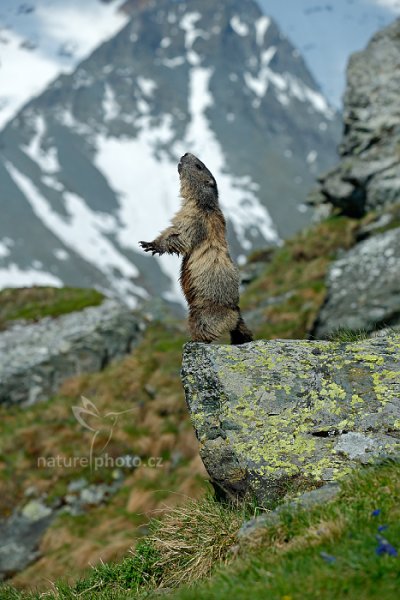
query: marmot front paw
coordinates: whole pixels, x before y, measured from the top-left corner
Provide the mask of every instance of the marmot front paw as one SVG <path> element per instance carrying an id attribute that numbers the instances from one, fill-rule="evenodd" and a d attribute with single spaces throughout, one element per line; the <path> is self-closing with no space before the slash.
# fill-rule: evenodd
<path id="1" fill-rule="evenodd" d="M 154 242 L 150 242 L 140 241 L 139 244 L 145 252 L 151 252 L 153 256 L 156 254 L 160 254 L 160 256 L 163 252 L 158 248 L 154 245 Z"/>

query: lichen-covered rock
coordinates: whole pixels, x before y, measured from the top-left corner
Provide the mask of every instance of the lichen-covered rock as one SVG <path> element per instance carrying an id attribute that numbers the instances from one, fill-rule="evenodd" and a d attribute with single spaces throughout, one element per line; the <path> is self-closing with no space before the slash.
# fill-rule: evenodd
<path id="1" fill-rule="evenodd" d="M 83 373 L 100 371 L 112 360 L 129 352 L 132 346 L 139 337 L 141 325 L 137 317 L 125 306 L 113 300 L 108 300 L 99 306 L 89 308 L 54 319 L 46 318 L 34 324 L 16 325 L 0 333 L 0 404 L 15 404 L 30 405 L 38 401 L 47 399 L 56 393 L 63 381 L 69 377 Z"/>
<path id="2" fill-rule="evenodd" d="M 348 215 L 359 216 L 369 211 L 400 202 L 400 121 L 399 100 L 400 78 L 400 18 L 393 24 L 377 33 L 364 51 L 354 54 L 349 61 L 347 76 L 348 83 L 344 100 L 344 133 L 340 151 L 342 161 L 338 166 L 320 179 L 321 185 L 310 198 L 311 203 L 327 202 L 342 209 Z"/>
<path id="3" fill-rule="evenodd" d="M 360 243 L 331 265 L 327 280 L 328 292 L 327 300 L 321 311 L 313 333 L 314 337 L 322 338 L 327 337 L 336 330 L 343 328 L 354 330 L 360 329 L 368 331 L 393 325 L 400 324 L 400 227 L 370 238 Z"/>
<path id="4" fill-rule="evenodd" d="M 309 483 L 311 487 L 318 487 L 321 483 L 339 480 L 357 465 L 367 463 L 376 457 L 396 452 L 400 447 L 400 335 L 391 335 L 385 338 L 378 338 L 350 344 L 307 341 L 260 341 L 240 346 L 218 346 L 190 343 L 185 346 L 182 371 L 183 384 L 191 417 L 200 445 L 200 455 L 213 482 L 230 497 L 255 497 L 261 505 L 284 495 L 291 481 L 294 485 Z"/>

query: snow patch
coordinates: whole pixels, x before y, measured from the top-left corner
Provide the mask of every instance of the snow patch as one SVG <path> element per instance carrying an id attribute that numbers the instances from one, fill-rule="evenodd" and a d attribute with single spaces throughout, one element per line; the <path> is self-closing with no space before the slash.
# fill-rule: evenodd
<path id="1" fill-rule="evenodd" d="M 162 39 L 160 43 L 161 48 L 168 48 L 171 44 L 171 38 L 167 37 L 166 37 Z"/>
<path id="2" fill-rule="evenodd" d="M 317 151 L 313 150 L 309 152 L 306 158 L 307 163 L 311 165 L 311 164 L 315 163 L 316 159 L 317 159 L 318 155 Z"/>
<path id="3" fill-rule="evenodd" d="M 11 264 L 5 269 L 0 269 L 0 289 L 8 288 L 29 287 L 36 285 L 62 287 L 63 283 L 60 279 L 49 273 L 32 269 L 24 270 L 20 269 L 16 264 Z"/>
<path id="4" fill-rule="evenodd" d="M 56 249 L 54 252 L 54 256 L 59 260 L 61 261 L 65 261 L 69 259 L 70 257 L 70 255 L 65 250 L 60 248 L 61 249 Z"/>
<path id="5" fill-rule="evenodd" d="M 145 100 L 141 99 L 140 98 L 137 102 L 137 104 L 138 112 L 144 115 L 148 114 L 150 111 L 150 106 Z"/>
<path id="6" fill-rule="evenodd" d="M 104 116 L 105 121 L 109 121 L 113 120 L 117 118 L 120 112 L 120 107 L 116 99 L 115 93 L 111 87 L 107 84 L 105 87 L 105 92 L 102 105 L 103 106 Z"/>
<path id="7" fill-rule="evenodd" d="M 226 173 L 226 161 L 222 150 L 210 126 L 206 113 L 207 109 L 213 104 L 213 99 L 208 86 L 214 70 L 202 68 L 192 68 L 190 75 L 190 88 L 189 111 L 191 115 L 191 120 L 186 135 L 188 146 L 196 155 L 207 156 L 207 163 L 217 180 L 220 193 L 220 203 L 225 214 L 232 224 L 243 248 L 248 250 L 253 246 L 247 237 L 247 231 L 256 223 L 260 234 L 267 240 L 277 241 L 278 237 L 268 211 L 261 204 L 251 188 L 252 180 L 248 177 L 234 177 Z"/>
<path id="8" fill-rule="evenodd" d="M 286 74 L 286 78 L 289 88 L 290 94 L 302 102 L 309 102 L 315 110 L 323 114 L 328 119 L 333 119 L 335 113 L 329 106 L 323 95 L 313 90 L 296 78 L 289 74 Z"/>
<path id="9" fill-rule="evenodd" d="M 60 166 L 58 160 L 58 156 L 56 148 L 51 148 L 45 151 L 42 147 L 42 143 L 47 130 L 45 121 L 42 115 L 38 115 L 34 117 L 32 124 L 35 132 L 28 146 L 23 146 L 22 149 L 32 160 L 38 164 L 42 171 L 50 174 L 60 172 Z"/>
<path id="10" fill-rule="evenodd" d="M 248 72 L 244 72 L 244 81 L 248 88 L 260 99 L 264 97 L 267 92 L 270 82 L 276 89 L 277 100 L 286 107 L 290 102 L 290 96 L 302 102 L 307 102 L 311 105 L 313 109 L 323 114 L 327 119 L 332 120 L 335 114 L 328 104 L 322 94 L 311 89 L 301 81 L 289 73 L 280 74 L 272 70 L 269 65 L 278 50 L 274 45 L 265 50 L 260 53 L 260 61 L 261 65 L 258 74 L 254 75 Z M 258 107 L 259 102 L 255 103 Z"/>
<path id="11" fill-rule="evenodd" d="M 195 41 L 198 37 L 206 37 L 203 31 L 199 29 L 195 29 L 195 25 L 197 21 L 201 19 L 201 14 L 197 12 L 191 13 L 185 14 L 181 20 L 180 25 L 181 29 L 185 32 L 185 47 L 187 51 L 187 60 L 190 65 L 196 66 L 201 63 L 201 58 L 193 49 L 193 45 Z"/>
<path id="12" fill-rule="evenodd" d="M 49 176 L 41 176 L 41 181 L 48 187 L 57 191 L 61 192 L 64 190 L 64 186 L 58 180 L 53 177 Z"/>
<path id="13" fill-rule="evenodd" d="M 0 240 L 0 259 L 3 258 L 4 258 L 10 255 L 10 249 L 6 243 L 4 243 L 4 240 Z"/>
<path id="14" fill-rule="evenodd" d="M 156 89 L 157 89 L 157 84 L 153 80 L 145 78 L 145 77 L 140 76 L 138 77 L 137 78 L 137 83 L 140 89 L 144 96 L 149 97 L 151 97 Z"/>
<path id="15" fill-rule="evenodd" d="M 160 134 L 163 139 L 174 136 L 168 116 L 161 125 L 153 130 L 148 123 L 135 139 L 119 138 L 107 138 L 100 135 L 97 139 L 97 154 L 95 160 L 96 165 L 106 178 L 111 188 L 118 194 L 120 207 L 118 213 L 119 224 L 117 234 L 120 245 L 132 251 L 139 251 L 138 240 L 150 241 L 155 238 L 158 232 L 165 228 L 175 212 L 179 209 L 180 203 L 178 195 L 178 178 L 176 163 L 178 158 L 162 153 L 156 159 L 155 152 L 159 144 Z M 162 269 L 172 280 L 174 299 L 183 301 L 178 283 L 179 265 L 176 257 L 164 256 L 157 258 Z"/>
<path id="16" fill-rule="evenodd" d="M 169 59 L 165 58 L 162 62 L 162 64 L 169 68 L 175 68 L 184 64 L 185 62 L 185 58 L 180 56 Z"/>
<path id="17" fill-rule="evenodd" d="M 252 76 L 249 72 L 244 72 L 244 79 L 245 83 L 249 89 L 255 93 L 258 97 L 263 98 L 266 93 L 268 88 L 269 78 L 265 74 L 261 74 L 257 77 Z"/>
<path id="18" fill-rule="evenodd" d="M 23 193 L 35 213 L 46 227 L 68 247 L 88 262 L 104 273 L 114 288 L 122 295 L 129 294 L 146 297 L 146 293 L 131 281 L 139 275 L 137 268 L 122 254 L 118 250 L 102 232 L 109 233 L 117 229 L 114 218 L 107 214 L 97 213 L 89 209 L 82 198 L 70 192 L 64 194 L 65 208 L 69 214 L 68 219 L 64 220 L 59 214 L 55 212 L 31 181 L 10 163 L 6 161 L 5 166 L 13 180 Z"/>
<path id="19" fill-rule="evenodd" d="M 247 24 L 242 21 L 241 20 L 239 16 L 236 15 L 232 17 L 230 21 L 230 25 L 237 35 L 244 37 L 248 35 L 249 33 L 249 28 Z"/>
<path id="20" fill-rule="evenodd" d="M 277 92 L 276 96 L 278 100 L 282 105 L 286 107 L 287 106 L 290 104 L 290 100 L 286 94 L 281 92 Z"/>
<path id="21" fill-rule="evenodd" d="M 255 22 L 256 36 L 256 41 L 259 46 L 263 46 L 265 38 L 265 35 L 270 25 L 271 21 L 267 16 L 262 16 Z"/>
<path id="22" fill-rule="evenodd" d="M 196 12 L 185 14 L 180 23 L 180 27 L 185 33 L 185 46 L 187 50 L 191 49 L 197 37 L 202 34 L 202 30 L 196 30 L 195 25 L 201 18 L 201 13 Z"/>
<path id="23" fill-rule="evenodd" d="M 271 61 L 275 55 L 277 51 L 277 50 L 276 46 L 271 46 L 266 50 L 262 52 L 261 53 L 261 61 L 262 65 L 267 66 L 268 66 Z"/>

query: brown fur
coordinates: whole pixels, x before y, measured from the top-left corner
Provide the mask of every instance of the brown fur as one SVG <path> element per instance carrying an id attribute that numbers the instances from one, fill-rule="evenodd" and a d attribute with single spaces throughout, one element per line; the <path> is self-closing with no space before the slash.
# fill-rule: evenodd
<path id="1" fill-rule="evenodd" d="M 208 343 L 213 341 L 226 332 L 230 331 L 232 344 L 244 343 L 252 340 L 252 335 L 246 326 L 241 316 L 239 306 L 239 273 L 230 256 L 226 238 L 226 223 L 218 202 L 218 191 L 214 177 L 201 161 L 191 154 L 185 154 L 178 165 L 181 182 L 182 207 L 174 217 L 171 225 L 152 242 L 139 242 L 145 250 L 154 254 L 173 253 L 183 256 L 181 271 L 181 285 L 189 307 L 189 328 L 193 340 Z"/>

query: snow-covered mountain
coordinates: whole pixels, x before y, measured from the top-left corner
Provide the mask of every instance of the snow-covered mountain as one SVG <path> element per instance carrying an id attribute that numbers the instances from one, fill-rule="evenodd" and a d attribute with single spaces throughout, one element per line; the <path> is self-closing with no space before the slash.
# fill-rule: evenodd
<path id="1" fill-rule="evenodd" d="M 62 72 L 70 72 L 101 43 L 112 36 L 126 24 L 129 16 L 120 9 L 124 0 L 84 0 L 69 0 L 65 3 L 58 0 L 29 0 L 25 2 L 14 0 L 1 0 L 0 5 L 0 128 L 31 98 L 44 90 L 53 79 Z"/>
<path id="2" fill-rule="evenodd" d="M 63 74 L 47 87 L 45 92 L 27 104 L 0 134 L 0 179 L 2 215 L 0 222 L 0 287 L 36 283 L 48 284 L 94 285 L 133 302 L 159 293 L 169 300 L 180 300 L 177 281 L 178 263 L 176 257 L 151 258 L 138 249 L 138 239 L 152 239 L 167 223 L 180 204 L 176 165 L 180 155 L 188 150 L 199 155 L 215 174 L 219 185 L 222 207 L 228 219 L 229 235 L 233 253 L 237 258 L 267 242 L 276 243 L 308 221 L 301 204 L 317 172 L 333 164 L 339 128 L 337 116 L 325 100 L 300 55 L 253 0 L 227 0 L 217 5 L 210 0 L 128 0 L 123 8 L 131 17 L 125 26 L 78 65 L 72 74 Z"/>

